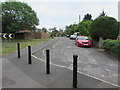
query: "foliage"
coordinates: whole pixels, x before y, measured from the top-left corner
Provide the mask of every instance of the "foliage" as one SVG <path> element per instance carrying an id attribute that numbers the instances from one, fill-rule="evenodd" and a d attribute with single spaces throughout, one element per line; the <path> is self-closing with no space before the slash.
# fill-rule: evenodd
<path id="1" fill-rule="evenodd" d="M 118 22 L 119 34 L 117 38 L 119 41 L 120 39 L 120 22 Z"/>
<path id="2" fill-rule="evenodd" d="M 75 32 L 79 32 L 80 35 L 89 36 L 90 36 L 89 32 L 91 24 L 92 24 L 92 21 L 86 21 L 88 20 L 84 21 L 81 21 L 78 25 L 74 24 L 69 26 L 67 26 L 65 31 L 66 35 L 71 35 L 75 33 Z"/>
<path id="3" fill-rule="evenodd" d="M 50 35 L 51 33 L 51 37 L 56 37 L 59 31 L 58 31 L 56 27 L 51 28 L 49 30 L 51 31 Z"/>
<path id="4" fill-rule="evenodd" d="M 38 19 L 35 12 L 34 13 L 34 9 L 33 11 L 32 8 L 25 3 L 19 2 L 3 2 L 2 5 L 2 27 L 3 31 L 2 32 L 6 33 L 15 32 L 21 30 L 27 30 L 25 29 L 30 30 L 35 29 L 35 26 L 38 25 L 39 20 Z"/>
<path id="5" fill-rule="evenodd" d="M 44 33 L 49 32 L 46 30 L 48 29 L 44 27 L 42 28 L 42 32 L 46 32 Z"/>
<path id="6" fill-rule="evenodd" d="M 116 39 L 118 35 L 119 31 L 118 28 L 118 24 L 116 19 L 111 17 L 106 16 L 104 17 L 99 17 L 93 21 L 93 23 L 91 25 L 90 30 L 90 34 L 93 39 L 98 40 L 99 40 L 99 37 L 102 37 L 104 39 Z"/>
<path id="7" fill-rule="evenodd" d="M 76 32 L 78 32 L 77 24 L 72 24 L 68 26 L 66 26 L 65 34 L 67 35 L 71 35 L 75 33 Z"/>
<path id="8" fill-rule="evenodd" d="M 103 40 L 103 48 L 112 53 L 113 54 L 117 55 L 115 56 L 120 56 L 120 41 L 118 40 L 112 40 L 106 39 L 108 40 Z"/>
<path id="9" fill-rule="evenodd" d="M 93 21 L 83 21 L 79 23 L 78 26 L 78 30 L 80 34 L 86 36 L 90 36 L 89 31 L 90 33 L 90 27 Z"/>
<path id="10" fill-rule="evenodd" d="M 90 20 L 92 20 L 92 15 L 91 14 L 87 14 L 85 15 L 84 16 L 83 21 Z"/>
<path id="11" fill-rule="evenodd" d="M 102 13 L 100 13 L 99 17 L 106 16 L 106 14 L 103 10 Z"/>

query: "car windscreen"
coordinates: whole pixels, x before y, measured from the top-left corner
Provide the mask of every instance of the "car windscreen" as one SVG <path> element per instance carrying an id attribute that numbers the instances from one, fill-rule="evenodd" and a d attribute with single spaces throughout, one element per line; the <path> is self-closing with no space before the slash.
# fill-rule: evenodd
<path id="1" fill-rule="evenodd" d="M 78 40 L 88 40 L 90 38 L 86 37 L 77 37 Z"/>

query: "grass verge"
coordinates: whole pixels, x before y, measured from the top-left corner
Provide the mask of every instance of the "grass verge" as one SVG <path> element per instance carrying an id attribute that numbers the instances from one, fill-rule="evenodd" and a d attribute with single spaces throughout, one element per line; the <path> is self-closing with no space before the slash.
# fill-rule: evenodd
<path id="1" fill-rule="evenodd" d="M 7 55 L 16 51 L 17 49 L 17 42 L 21 42 L 20 47 L 21 49 L 26 48 L 29 44 L 30 46 L 40 44 L 42 42 L 47 41 L 52 39 L 39 39 L 25 40 L 19 40 L 15 39 L 17 40 L 13 40 L 10 42 L 4 43 L 4 40 L 1 47 L 0 46 L 1 51 L 0 49 L 0 55 Z"/>

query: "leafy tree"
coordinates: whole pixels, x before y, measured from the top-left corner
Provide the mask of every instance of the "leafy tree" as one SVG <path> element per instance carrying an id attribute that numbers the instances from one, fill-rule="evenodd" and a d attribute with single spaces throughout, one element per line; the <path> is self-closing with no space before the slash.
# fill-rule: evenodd
<path id="1" fill-rule="evenodd" d="M 77 24 L 72 24 L 74 25 L 70 24 L 72 25 L 66 26 L 66 29 L 64 33 L 67 35 L 71 35 L 75 33 L 76 32 L 78 32 Z"/>
<path id="2" fill-rule="evenodd" d="M 83 21 L 79 23 L 78 26 L 78 30 L 80 34 L 86 36 L 90 36 L 90 27 L 93 21 Z"/>
<path id="3" fill-rule="evenodd" d="M 33 11 L 32 8 L 25 3 L 19 2 L 3 2 L 2 5 L 2 30 L 3 34 L 5 31 L 5 33 L 14 32 L 21 30 L 25 30 L 26 29 L 31 30 L 35 29 L 35 26 L 38 25 L 39 20 L 38 19 L 35 12 L 34 13 L 34 9 Z"/>
<path id="4" fill-rule="evenodd" d="M 120 22 L 118 22 L 118 26 L 119 32 L 117 39 L 120 40 Z"/>
<path id="5" fill-rule="evenodd" d="M 84 16 L 83 21 L 90 20 L 92 20 L 92 15 L 91 14 L 87 14 L 85 15 Z"/>
<path id="6" fill-rule="evenodd" d="M 59 31 L 57 30 L 53 30 L 52 32 L 52 36 L 56 37 L 57 36 Z"/>
<path id="7" fill-rule="evenodd" d="M 43 30 L 41 31 L 46 33 L 47 31 L 48 30 L 44 27 L 41 29 Z"/>
<path id="8" fill-rule="evenodd" d="M 48 29 L 51 31 L 52 31 L 51 34 L 52 38 L 53 36 L 56 37 L 57 36 L 59 32 L 56 28 L 56 27 Z"/>
<path id="9" fill-rule="evenodd" d="M 96 40 L 99 40 L 99 37 L 102 37 L 104 39 L 116 39 L 118 35 L 119 32 L 118 27 L 118 23 L 116 19 L 111 17 L 105 16 L 101 17 L 99 17 L 93 21 L 93 22 L 90 28 L 90 33 L 92 38 Z"/>
<path id="10" fill-rule="evenodd" d="M 103 9 L 102 13 L 100 13 L 99 17 L 106 16 L 106 14 Z"/>

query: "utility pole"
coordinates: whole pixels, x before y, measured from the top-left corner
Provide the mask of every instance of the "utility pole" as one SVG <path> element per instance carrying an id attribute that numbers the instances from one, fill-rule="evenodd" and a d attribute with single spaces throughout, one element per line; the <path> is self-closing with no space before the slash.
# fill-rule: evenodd
<path id="1" fill-rule="evenodd" d="M 81 18 L 79 14 L 79 23 Z"/>
<path id="2" fill-rule="evenodd" d="M 118 22 L 120 22 L 120 0 L 118 3 Z"/>
<path id="3" fill-rule="evenodd" d="M 120 0 L 118 3 L 118 25 L 119 35 L 118 35 L 120 38 Z M 118 37 L 118 39 L 119 39 L 119 38 Z"/>

